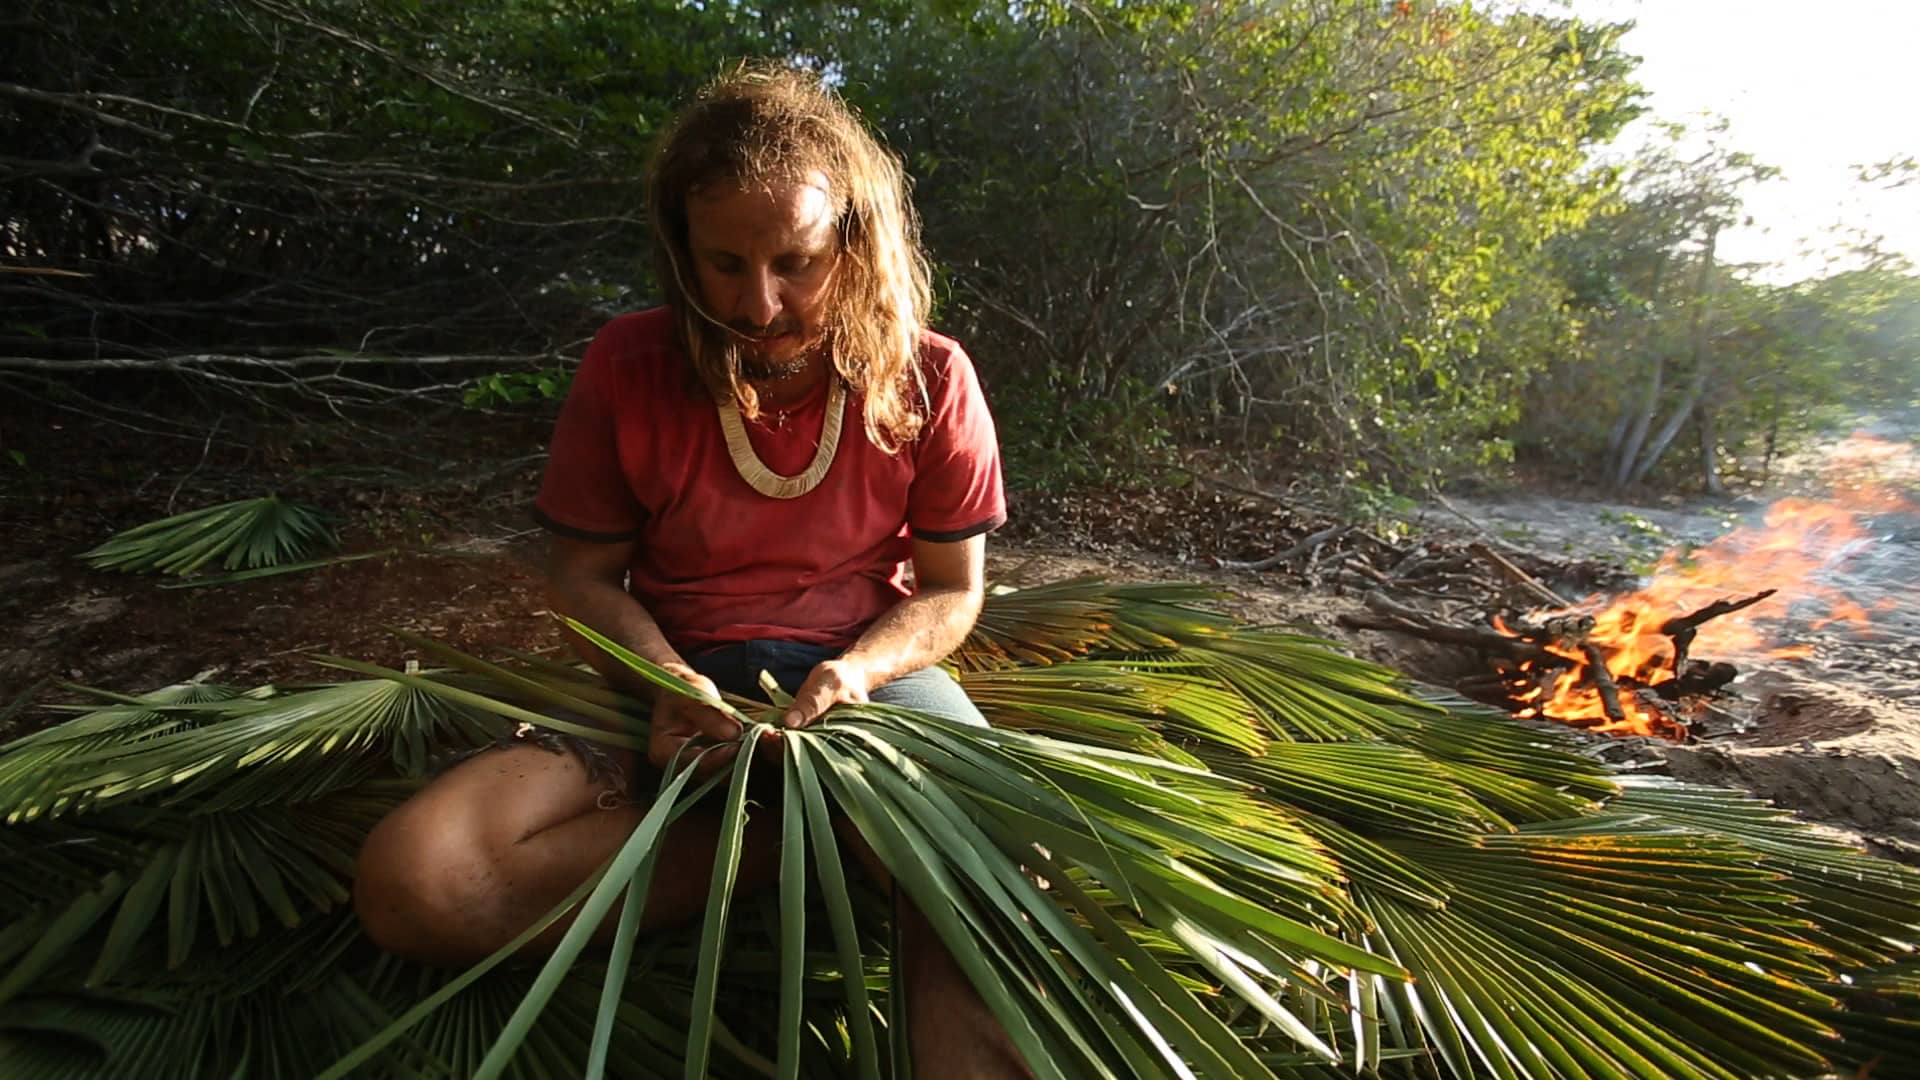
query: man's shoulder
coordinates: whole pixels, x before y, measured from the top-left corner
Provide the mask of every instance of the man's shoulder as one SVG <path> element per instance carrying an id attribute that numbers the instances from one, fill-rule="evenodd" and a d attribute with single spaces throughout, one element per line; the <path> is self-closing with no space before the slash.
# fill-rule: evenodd
<path id="1" fill-rule="evenodd" d="M 923 327 L 920 331 L 920 359 L 922 375 L 935 384 L 943 383 L 957 371 L 971 372 L 973 367 L 971 359 L 964 348 L 954 339 L 930 328 Z"/>
<path id="2" fill-rule="evenodd" d="M 606 343 L 622 354 L 643 353 L 657 353 L 675 348 L 675 326 L 671 309 L 663 306 L 618 315 L 603 325 L 595 341 Z"/>
<path id="3" fill-rule="evenodd" d="M 582 365 L 582 375 L 591 384 L 622 398 L 632 394 L 650 394 L 656 392 L 677 374 L 685 370 L 670 309 L 660 307 L 615 316 L 601 327 L 588 349 Z"/>

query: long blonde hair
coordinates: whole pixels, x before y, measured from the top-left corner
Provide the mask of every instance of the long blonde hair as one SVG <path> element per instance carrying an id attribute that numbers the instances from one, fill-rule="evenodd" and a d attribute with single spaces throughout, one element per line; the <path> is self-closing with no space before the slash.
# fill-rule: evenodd
<path id="1" fill-rule="evenodd" d="M 920 336 L 931 305 L 930 276 L 903 167 L 835 93 L 807 72 L 770 63 L 745 63 L 708 84 L 664 131 L 649 169 L 648 196 L 657 280 L 675 316 L 696 377 L 718 401 L 730 395 L 747 419 L 759 415 L 758 395 L 742 375 L 738 343 L 699 308 L 699 297 L 690 293 L 687 200 L 691 194 L 714 184 L 757 185 L 802 179 L 815 169 L 826 176 L 836 207 L 841 252 L 824 308 L 835 369 L 851 388 L 864 393 L 864 427 L 871 443 L 891 453 L 915 438 L 925 422 L 925 391 L 919 366 Z"/>

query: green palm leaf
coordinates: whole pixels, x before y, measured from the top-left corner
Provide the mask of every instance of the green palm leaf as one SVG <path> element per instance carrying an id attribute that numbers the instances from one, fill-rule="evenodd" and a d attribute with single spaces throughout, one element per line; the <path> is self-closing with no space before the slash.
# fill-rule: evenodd
<path id="1" fill-rule="evenodd" d="M 415 788 L 412 782 L 383 780 L 328 795 L 314 802 L 210 812 L 199 806 L 115 807 L 94 814 L 84 831 L 58 820 L 9 831 L 8 878 L 39 901 L 16 909 L 8 938 L 0 944 L 0 961 L 13 961 L 12 969 L 0 982 L 2 1003 L 60 964 L 81 940 L 93 936 L 99 947 L 83 982 L 91 988 L 106 984 L 131 963 L 178 968 L 190 958 L 210 922 L 212 939 L 223 947 L 275 925 L 293 929 L 313 914 L 329 912 L 346 902 L 357 849 L 366 832 Z M 115 868 L 94 880 L 76 879 L 69 871 L 68 845 L 80 835 L 96 860 L 110 860 Z"/>
<path id="2" fill-rule="evenodd" d="M 411 685 L 379 679 L 279 692 L 264 691 L 214 700 L 164 700 L 153 695 L 91 714 L 9 745 L 0 757 L 0 806 L 9 822 L 24 822 L 154 797 L 167 804 L 193 800 L 204 811 L 309 799 L 361 781 L 383 766 L 407 776 L 424 775 L 433 752 L 484 745 L 498 729 L 495 722 Z"/>
<path id="3" fill-rule="evenodd" d="M 131 744 L 190 728 L 200 722 L 201 713 L 185 707 L 224 701 L 240 696 L 238 689 L 189 682 L 164 688 L 134 698 L 111 695 L 115 703 L 99 710 L 82 710 L 84 714 L 63 724 L 38 731 L 0 747 L 0 815 L 9 825 L 61 812 L 75 801 L 62 792 L 67 777 L 93 775 L 91 767 L 75 764 L 109 748 Z"/>
<path id="4" fill-rule="evenodd" d="M 95 569 L 187 575 L 215 561 L 229 571 L 256 569 L 300 561 L 338 544 L 325 513 L 308 505 L 269 496 L 220 504 L 168 517 L 125 530 L 82 555 Z"/>
<path id="5" fill-rule="evenodd" d="M 306 1075 L 327 1056 L 386 1076 L 570 1075 L 598 1062 L 616 1076 L 886 1076 L 904 1052 L 882 898 L 839 863 L 836 813 L 865 836 L 1042 1075 L 1672 1077 L 1795 1075 L 1910 1060 L 1920 1051 L 1919 874 L 1818 840 L 1783 815 L 1733 793 L 1610 773 L 1551 734 L 1529 729 L 1293 634 L 1242 626 L 1202 607 L 1214 594 L 1196 586 L 1111 586 L 1087 579 L 995 597 L 954 667 L 997 725 L 986 732 L 883 706 L 842 706 L 818 727 L 786 734 L 781 895 L 740 896 L 723 849 L 706 924 L 638 941 L 628 924 L 604 959 L 579 948 L 602 911 L 644 892 L 652 838 L 643 830 L 543 925 L 593 901 L 570 944 L 540 966 L 503 951 L 471 973 L 431 972 L 375 954 L 340 907 L 350 855 L 371 823 L 445 752 L 481 745 L 512 723 L 544 723 L 626 745 L 642 736 L 634 704 L 573 667 L 532 656 L 499 666 L 416 641 L 451 672 L 402 673 L 340 660 L 363 680 L 289 690 L 178 689 L 89 709 L 67 724 L 0 748 L 0 993 L 0 1066 L 37 1075 Z M 755 811 L 742 786 L 756 755 L 740 754 L 721 777 L 732 828 Z M 648 827 L 667 821 L 695 794 L 690 784 L 662 793 Z M 687 688 L 632 658 L 660 686 Z"/>

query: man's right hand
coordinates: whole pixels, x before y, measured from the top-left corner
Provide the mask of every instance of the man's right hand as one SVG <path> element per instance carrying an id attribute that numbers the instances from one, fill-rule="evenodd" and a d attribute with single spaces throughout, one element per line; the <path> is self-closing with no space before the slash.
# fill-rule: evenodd
<path id="1" fill-rule="evenodd" d="M 698 756 L 698 776 L 707 776 L 726 765 L 737 752 L 741 726 L 716 708 L 671 691 L 661 689 L 656 692 L 648 749 L 649 761 L 664 772 L 677 761 L 682 768 Z M 717 705 L 720 699 L 717 687 L 711 680 L 684 664 L 672 664 L 665 668 L 709 697 Z M 701 754 L 702 746 L 688 747 L 687 743 L 694 739 L 725 744 Z"/>

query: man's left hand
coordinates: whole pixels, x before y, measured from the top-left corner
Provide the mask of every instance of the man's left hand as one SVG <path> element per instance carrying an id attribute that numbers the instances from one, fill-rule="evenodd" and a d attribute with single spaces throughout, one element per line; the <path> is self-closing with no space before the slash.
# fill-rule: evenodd
<path id="1" fill-rule="evenodd" d="M 815 666 L 795 694 L 792 703 L 781 719 L 784 728 L 800 728 L 814 724 L 832 705 L 844 703 L 866 703 L 872 688 L 872 675 L 859 663 L 843 657 L 822 662 Z"/>

